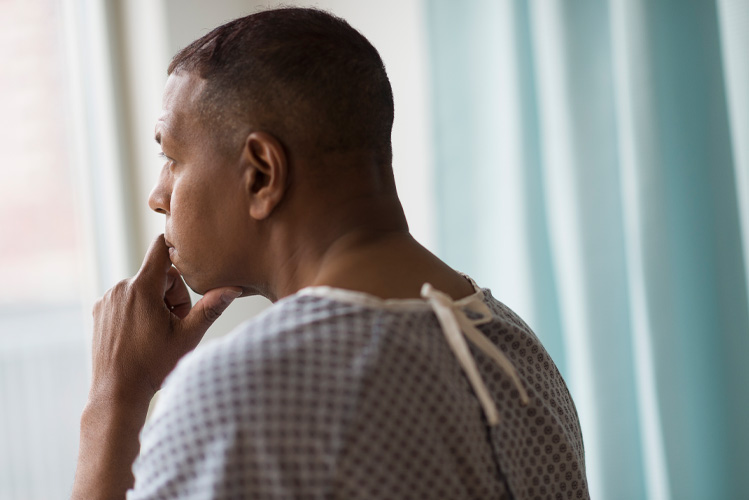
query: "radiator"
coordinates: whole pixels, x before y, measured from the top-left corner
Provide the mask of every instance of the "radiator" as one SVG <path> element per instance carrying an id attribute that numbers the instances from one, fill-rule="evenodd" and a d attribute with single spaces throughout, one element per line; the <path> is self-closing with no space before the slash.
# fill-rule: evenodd
<path id="1" fill-rule="evenodd" d="M 80 415 L 85 403 L 88 383 L 88 362 L 81 306 L 26 309 L 0 308 L 0 500 L 43 500 L 70 498 L 77 454 Z"/>

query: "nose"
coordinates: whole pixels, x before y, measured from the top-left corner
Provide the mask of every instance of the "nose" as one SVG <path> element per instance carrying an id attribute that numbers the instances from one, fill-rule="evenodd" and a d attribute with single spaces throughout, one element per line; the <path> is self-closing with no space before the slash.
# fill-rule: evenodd
<path id="1" fill-rule="evenodd" d="M 169 174 L 168 169 L 164 168 L 162 171 L 158 181 L 151 192 L 148 199 L 148 204 L 151 209 L 156 212 L 164 215 L 169 214 L 169 207 L 171 192 L 171 186 L 168 178 Z"/>

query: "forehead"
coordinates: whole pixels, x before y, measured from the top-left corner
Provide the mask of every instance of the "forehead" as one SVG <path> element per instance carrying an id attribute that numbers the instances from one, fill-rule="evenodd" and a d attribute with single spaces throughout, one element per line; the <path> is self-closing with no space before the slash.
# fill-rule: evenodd
<path id="1" fill-rule="evenodd" d="M 196 126 L 198 122 L 198 102 L 205 84 L 205 80 L 188 73 L 174 73 L 168 77 L 162 100 L 162 111 L 156 123 L 155 132 L 158 141 L 163 136 L 168 136 L 173 139 L 181 139 L 186 140 L 199 131 Z"/>

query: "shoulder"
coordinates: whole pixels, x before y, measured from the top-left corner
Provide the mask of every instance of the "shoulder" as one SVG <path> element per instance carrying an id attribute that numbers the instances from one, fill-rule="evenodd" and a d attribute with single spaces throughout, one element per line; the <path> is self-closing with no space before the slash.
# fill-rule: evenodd
<path id="1" fill-rule="evenodd" d="M 163 402 L 174 405 L 180 400 L 184 403 L 193 402 L 186 396 L 194 393 L 200 401 L 207 402 L 223 398 L 239 398 L 254 404 L 260 403 L 266 392 L 279 393 L 279 389 L 291 390 L 317 373 L 338 369 L 352 351 L 359 347 L 353 337 L 344 335 L 353 323 L 366 321 L 365 313 L 359 310 L 351 310 L 346 305 L 314 297 L 294 296 L 271 307 L 255 318 L 241 325 L 225 337 L 200 348 L 183 358 L 165 383 Z"/>
<path id="2" fill-rule="evenodd" d="M 253 485 L 255 493 L 263 490 L 295 496 L 293 492 L 278 490 L 286 485 L 301 485 L 309 477 L 322 478 L 331 473 L 331 457 L 337 456 L 343 432 L 355 401 L 347 396 L 358 392 L 360 379 L 353 365 L 363 345 L 342 331 L 357 322 L 366 321 L 365 312 L 348 310 L 345 304 L 337 304 L 314 297 L 296 297 L 275 305 L 251 321 L 242 325 L 225 338 L 207 345 L 184 358 L 167 380 L 154 413 L 141 435 L 141 454 L 135 464 L 136 492 L 206 491 L 216 487 L 226 488 L 238 482 Z M 303 491 L 315 491 L 315 485 L 305 484 Z M 304 462 L 307 472 L 294 469 Z M 282 477 L 287 479 L 283 482 L 270 483 Z M 215 475 L 205 471 L 216 470 Z"/>

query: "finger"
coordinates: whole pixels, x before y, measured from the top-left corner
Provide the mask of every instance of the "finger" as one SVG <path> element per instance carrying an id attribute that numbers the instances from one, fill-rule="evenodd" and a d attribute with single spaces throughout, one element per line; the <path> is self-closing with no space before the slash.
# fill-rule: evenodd
<path id="1" fill-rule="evenodd" d="M 163 279 L 165 275 L 172 265 L 169 255 L 169 251 L 165 241 L 164 235 L 160 234 L 152 242 L 146 254 L 142 265 L 136 277 L 142 277 L 153 280 L 162 280 L 163 286 L 165 286 Z M 160 291 L 163 293 L 165 288 Z"/>
<path id="2" fill-rule="evenodd" d="M 241 289 L 234 287 L 211 289 L 192 307 L 189 313 L 182 321 L 182 330 L 194 340 L 195 344 L 200 340 L 207 330 L 235 299 L 241 295 Z"/>
<path id="3" fill-rule="evenodd" d="M 167 271 L 166 282 L 166 289 L 164 297 L 164 301 L 169 308 L 171 312 L 181 319 L 187 316 L 191 308 L 191 300 L 190 295 L 177 269 L 172 267 Z"/>

